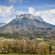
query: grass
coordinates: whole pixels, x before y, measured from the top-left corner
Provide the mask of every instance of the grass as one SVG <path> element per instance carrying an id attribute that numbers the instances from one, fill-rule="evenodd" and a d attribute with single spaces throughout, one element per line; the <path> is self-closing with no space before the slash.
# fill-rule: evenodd
<path id="1" fill-rule="evenodd" d="M 1 55 L 39 55 L 37 54 L 0 54 Z M 55 54 L 45 54 L 48 55 L 55 55 Z"/>

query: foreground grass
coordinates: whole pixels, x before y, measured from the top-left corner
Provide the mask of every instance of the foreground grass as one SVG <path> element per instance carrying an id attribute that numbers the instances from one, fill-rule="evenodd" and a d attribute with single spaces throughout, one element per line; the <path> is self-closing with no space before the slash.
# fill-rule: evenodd
<path id="1" fill-rule="evenodd" d="M 0 54 L 1 55 L 39 55 L 37 54 Z M 55 54 L 45 54 L 48 55 L 55 55 Z"/>

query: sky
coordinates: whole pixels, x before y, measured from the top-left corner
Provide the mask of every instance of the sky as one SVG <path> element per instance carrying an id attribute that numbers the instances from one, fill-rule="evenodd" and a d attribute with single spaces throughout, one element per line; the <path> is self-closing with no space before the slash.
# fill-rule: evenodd
<path id="1" fill-rule="evenodd" d="M 33 15 L 42 17 L 45 22 L 55 25 L 55 0 L 0 0 L 0 23 L 9 23 L 11 20 L 15 18 L 17 14 L 20 15 L 20 14 L 29 13 L 33 14 Z"/>

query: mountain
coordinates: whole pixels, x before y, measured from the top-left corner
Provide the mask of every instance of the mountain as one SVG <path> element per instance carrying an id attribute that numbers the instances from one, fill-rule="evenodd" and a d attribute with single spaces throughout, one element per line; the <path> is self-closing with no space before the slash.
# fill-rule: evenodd
<path id="1" fill-rule="evenodd" d="M 4 26 L 4 27 L 8 27 L 8 26 L 12 28 L 13 26 L 13 28 L 16 27 L 14 28 L 25 27 L 29 27 L 27 28 L 31 27 L 40 28 L 38 27 L 43 28 L 50 28 L 55 27 L 55 26 L 45 22 L 46 21 L 42 21 L 44 20 L 39 16 L 34 16 L 30 14 L 22 14 L 18 16 L 17 14 L 16 18 L 11 21 L 11 22 Z"/>
<path id="2" fill-rule="evenodd" d="M 20 14 L 22 15 L 17 15 L 15 19 L 14 19 L 10 22 L 4 26 L 0 28 L 0 32 L 7 33 L 7 32 L 12 33 L 19 33 L 17 34 L 24 36 L 22 35 L 26 35 L 29 36 L 27 35 L 36 36 L 42 36 L 45 35 L 43 36 L 47 35 L 45 36 L 49 35 L 47 36 L 51 35 L 52 37 L 53 33 L 51 30 L 55 28 L 55 26 L 51 24 L 47 23 L 44 21 L 43 20 L 40 16 L 34 16 L 31 14 Z M 55 32 L 54 35 L 55 37 Z M 54 29 L 54 31 L 55 31 L 55 30 Z"/>
<path id="3" fill-rule="evenodd" d="M 0 23 L 0 27 L 4 26 L 6 24 L 4 23 Z"/>

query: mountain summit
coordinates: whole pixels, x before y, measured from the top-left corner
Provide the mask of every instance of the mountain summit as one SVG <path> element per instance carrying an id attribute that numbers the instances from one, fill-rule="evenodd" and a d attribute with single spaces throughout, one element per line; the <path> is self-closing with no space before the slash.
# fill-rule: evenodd
<path id="1" fill-rule="evenodd" d="M 44 21 L 43 20 L 40 16 L 34 16 L 31 14 L 20 14 L 22 15 L 17 15 L 15 19 L 13 19 L 9 24 L 8 22 L 8 26 L 10 25 L 13 26 L 17 27 L 15 26 L 20 27 L 29 27 L 27 28 L 31 27 L 40 28 L 38 27 L 43 28 L 49 28 L 54 27 L 54 25 L 49 24 Z"/>
<path id="2" fill-rule="evenodd" d="M 17 15 L 16 18 L 19 19 L 26 18 L 31 20 L 36 19 L 42 22 L 43 20 L 41 17 L 32 15 L 33 14 L 20 14 L 22 15 Z"/>

